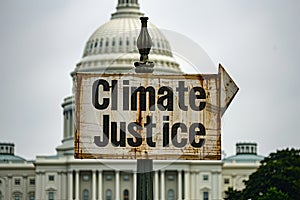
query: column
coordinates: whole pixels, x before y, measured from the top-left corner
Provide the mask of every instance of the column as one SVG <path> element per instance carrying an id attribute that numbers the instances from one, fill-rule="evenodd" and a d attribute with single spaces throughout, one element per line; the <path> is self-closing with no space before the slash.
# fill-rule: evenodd
<path id="1" fill-rule="evenodd" d="M 63 172 L 59 171 L 57 173 L 57 180 L 58 178 L 57 182 L 60 187 L 57 189 L 57 195 L 58 199 L 62 199 L 61 195 L 62 189 L 62 185 L 60 185 L 61 183 L 61 179 L 62 173 Z"/>
<path id="2" fill-rule="evenodd" d="M 42 199 L 46 199 L 46 195 L 45 188 L 46 190 L 45 186 L 46 182 L 45 180 L 46 176 L 45 171 L 42 172 L 41 183 L 41 189 L 42 187 L 41 194 L 42 194 L 41 197 Z"/>
<path id="3" fill-rule="evenodd" d="M 66 177 L 66 173 L 64 170 L 61 175 L 61 180 L 60 184 L 61 188 L 61 199 L 67 199 L 67 186 L 66 179 L 67 175 Z"/>
<path id="4" fill-rule="evenodd" d="M 212 172 L 212 181 L 213 181 L 212 185 L 212 189 L 210 193 L 210 194 L 212 197 L 212 199 L 221 199 L 222 197 L 222 193 L 221 180 L 220 182 L 221 176 L 221 171 L 220 171 L 217 170 Z"/>
<path id="5" fill-rule="evenodd" d="M 24 188 L 24 192 L 27 196 L 28 191 L 28 187 L 27 178 L 28 177 L 27 174 L 24 174 L 23 176 L 23 180 L 25 184 Z M 23 184 L 23 183 L 22 182 L 22 184 Z"/>
<path id="6" fill-rule="evenodd" d="M 73 172 L 71 171 L 68 172 L 68 177 L 69 181 L 67 182 L 69 182 L 68 186 L 69 186 L 68 196 L 69 200 L 73 200 Z"/>
<path id="7" fill-rule="evenodd" d="M 161 180 L 161 195 L 160 199 L 163 200 L 165 200 L 165 176 L 164 171 L 161 171 L 161 178 L 160 176 Z"/>
<path id="8" fill-rule="evenodd" d="M 94 169 L 92 172 L 92 200 L 96 200 L 96 172 Z"/>
<path id="9" fill-rule="evenodd" d="M 136 172 L 133 172 L 133 195 L 132 193 L 133 197 L 133 200 L 136 200 L 137 186 L 137 176 Z"/>
<path id="10" fill-rule="evenodd" d="M 120 200 L 120 173 L 119 171 L 115 171 L 115 180 L 116 178 L 115 183 L 115 198 L 116 200 Z"/>
<path id="11" fill-rule="evenodd" d="M 233 189 L 237 189 L 236 180 L 236 174 L 234 174 L 236 173 L 232 174 L 232 185 Z"/>
<path id="12" fill-rule="evenodd" d="M 196 199 L 195 190 L 196 190 L 195 183 L 196 185 L 195 179 L 196 173 L 194 171 L 190 171 L 190 176 L 189 181 L 190 179 L 190 185 L 189 183 L 190 187 L 190 198 L 192 199 Z"/>
<path id="13" fill-rule="evenodd" d="M 98 171 L 98 200 L 102 200 L 102 171 Z"/>
<path id="14" fill-rule="evenodd" d="M 159 200 L 159 184 L 158 175 L 158 171 L 155 171 L 154 180 L 154 185 L 155 183 L 154 188 L 155 191 L 153 192 L 155 192 L 154 197 L 155 200 Z"/>
<path id="15" fill-rule="evenodd" d="M 79 172 L 77 169 L 75 176 L 75 198 L 76 200 L 80 200 L 79 193 L 80 195 L 79 190 Z"/>
<path id="16" fill-rule="evenodd" d="M 36 199 L 40 199 L 40 191 L 41 191 L 40 187 L 40 183 L 41 175 L 39 171 L 37 171 L 36 174 L 36 181 L 35 179 L 36 184 L 35 185 L 36 189 L 35 192 L 36 190 L 35 197 Z"/>
<path id="17" fill-rule="evenodd" d="M 189 200 L 190 198 L 190 194 L 189 190 L 190 186 L 189 187 L 190 183 L 190 175 L 189 171 L 185 171 L 184 176 L 184 192 L 185 200 Z"/>
<path id="18" fill-rule="evenodd" d="M 12 193 L 12 188 L 14 188 L 12 180 L 12 174 L 8 174 L 7 177 L 8 175 L 8 187 L 6 195 L 8 198 L 8 199 L 12 199 L 12 195 L 11 197 Z"/>
<path id="19" fill-rule="evenodd" d="M 69 138 L 70 126 L 70 122 L 69 124 L 70 119 L 69 112 L 68 110 L 65 111 L 66 113 L 65 112 L 66 116 L 66 135 L 67 137 L 65 138 Z"/>
<path id="20" fill-rule="evenodd" d="M 74 114 L 73 105 L 70 111 L 70 137 L 74 137 Z"/>
<path id="21" fill-rule="evenodd" d="M 182 198 L 182 172 L 180 169 L 178 172 L 178 200 L 181 200 Z"/>
<path id="22" fill-rule="evenodd" d="M 63 121 L 64 125 L 63 124 L 64 128 L 64 130 L 63 128 L 64 132 L 64 139 L 67 138 L 67 129 L 66 124 L 67 126 L 66 119 L 66 111 L 63 112 L 64 119 L 63 117 L 64 123 Z"/>

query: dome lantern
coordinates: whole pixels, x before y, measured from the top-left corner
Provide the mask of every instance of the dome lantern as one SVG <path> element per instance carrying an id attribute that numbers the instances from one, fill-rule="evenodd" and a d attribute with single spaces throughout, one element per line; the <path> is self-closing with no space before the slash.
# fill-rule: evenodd
<path id="1" fill-rule="evenodd" d="M 114 14 L 113 12 L 111 19 L 114 19 L 128 17 L 138 18 L 144 15 L 140 12 L 139 8 L 138 0 L 118 0 L 118 4 L 116 8 L 117 10 Z"/>

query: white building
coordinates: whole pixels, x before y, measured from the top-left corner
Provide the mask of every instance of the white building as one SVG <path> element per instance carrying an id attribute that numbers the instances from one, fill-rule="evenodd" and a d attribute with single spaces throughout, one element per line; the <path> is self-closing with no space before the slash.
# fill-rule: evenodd
<path id="1" fill-rule="evenodd" d="M 56 148 L 57 154 L 53 156 L 37 156 L 35 161 L 27 161 L 14 155 L 14 144 L 0 143 L 0 200 L 8 199 L 23 200 L 28 199 L 51 200 L 55 199 L 106 200 L 136 199 L 136 160 L 74 160 L 74 98 L 73 94 L 63 100 L 64 127 L 62 143 Z M 154 199 L 161 200 L 184 199 L 189 200 L 193 199 L 214 200 L 222 199 L 225 190 L 230 186 L 240 189 L 243 187 L 241 180 L 246 179 L 258 166 L 258 161 L 262 158 L 256 155 L 256 145 L 252 144 L 238 144 L 237 157 L 230 157 L 221 161 L 154 161 Z M 139 17 L 143 15 L 140 11 L 137 0 L 118 0 L 117 11 L 111 15 L 111 20 L 97 29 L 87 41 L 82 58 L 73 71 L 72 76 L 77 72 L 127 73 L 132 71 L 134 61 L 140 60 L 136 45 L 136 38 L 140 31 L 140 22 Z M 155 64 L 155 73 L 181 73 L 179 66 L 173 57 L 169 42 L 161 32 L 153 24 L 149 23 L 149 31 L 153 41 L 153 47 L 151 51 L 151 59 Z M 241 150 L 248 145 L 252 151 Z M 242 164 L 239 159 L 245 159 Z M 253 145 L 255 149 L 251 149 Z"/>

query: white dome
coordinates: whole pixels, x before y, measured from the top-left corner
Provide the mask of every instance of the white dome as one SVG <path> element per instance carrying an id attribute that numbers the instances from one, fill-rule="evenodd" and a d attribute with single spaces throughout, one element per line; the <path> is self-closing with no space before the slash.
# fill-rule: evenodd
<path id="1" fill-rule="evenodd" d="M 128 72 L 134 68 L 134 62 L 139 61 L 140 56 L 137 49 L 136 42 L 141 29 L 141 23 L 139 17 L 143 15 L 139 11 L 139 7 L 137 3 L 127 4 L 118 2 L 117 12 L 113 14 L 111 20 L 98 28 L 91 36 L 88 40 L 85 47 L 81 61 L 77 65 L 75 72 L 81 71 L 82 72 L 96 72 L 119 73 Z M 152 48 L 149 55 L 149 60 L 155 63 L 154 73 L 180 73 L 179 65 L 178 64 L 173 57 L 169 43 L 160 30 L 152 24 L 148 22 L 148 30 L 152 40 Z"/>

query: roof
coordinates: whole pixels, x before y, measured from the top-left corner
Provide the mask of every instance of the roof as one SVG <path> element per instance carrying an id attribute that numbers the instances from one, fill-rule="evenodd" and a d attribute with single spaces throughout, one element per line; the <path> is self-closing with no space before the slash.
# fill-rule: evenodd
<path id="1" fill-rule="evenodd" d="M 8 154 L 0 154 L 0 163 L 16 162 L 24 162 L 27 161 L 23 158 L 19 156 Z"/>
<path id="2" fill-rule="evenodd" d="M 239 155 L 234 155 L 223 159 L 223 162 L 226 163 L 232 162 L 241 163 L 254 163 L 259 162 L 264 159 L 264 157 L 260 155 L 252 154 L 237 154 Z"/>

